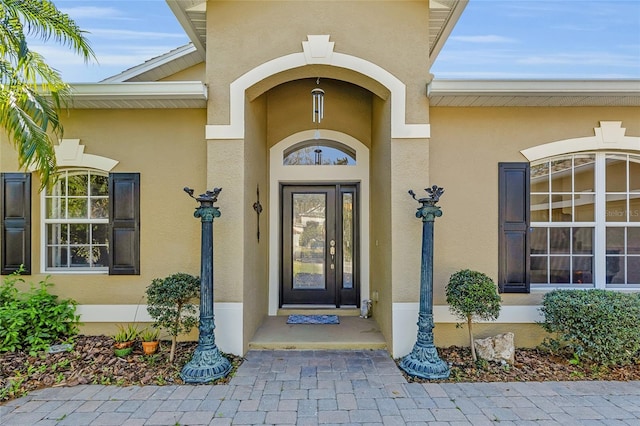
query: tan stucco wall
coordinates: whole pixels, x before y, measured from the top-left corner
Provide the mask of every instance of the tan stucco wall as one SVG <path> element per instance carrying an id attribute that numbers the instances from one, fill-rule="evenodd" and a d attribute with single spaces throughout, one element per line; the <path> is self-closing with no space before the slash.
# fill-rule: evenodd
<path id="1" fill-rule="evenodd" d="M 374 97 L 373 108 L 374 119 L 372 133 L 373 139 L 372 143 L 370 169 L 370 249 L 370 287 L 371 295 L 374 299 L 373 306 L 373 317 L 377 321 L 389 347 L 392 340 L 392 250 L 391 197 L 390 189 L 391 171 L 390 104 Z"/>
<path id="2" fill-rule="evenodd" d="M 445 188 L 445 193 L 438 204 L 442 207 L 443 216 L 435 221 L 435 237 L 434 300 L 436 304 L 445 304 L 445 287 L 451 274 L 460 269 L 470 268 L 484 272 L 497 281 L 498 262 L 498 162 L 527 161 L 520 150 L 555 141 L 594 135 L 594 128 L 600 127 L 600 121 L 621 121 L 628 136 L 640 136 L 640 107 L 603 108 L 594 107 L 582 108 L 565 107 L 561 108 L 431 108 L 430 166 L 431 181 Z M 538 304 L 542 296 L 538 293 L 526 294 L 502 294 L 504 305 L 523 305 Z"/>
<path id="3" fill-rule="evenodd" d="M 207 5 L 207 79 L 210 89 L 208 124 L 229 124 L 229 84 L 248 71 L 270 60 L 294 53 L 302 52 L 302 43 L 310 35 L 328 34 L 335 43 L 335 51 L 367 60 L 382 67 L 407 84 L 407 123 L 427 123 L 427 111 L 426 84 L 428 80 L 428 29 L 429 8 L 428 1 L 398 1 L 390 2 L 368 1 L 240 1 L 209 1 Z M 307 75 L 324 77 L 319 68 L 318 75 Z"/>
<path id="4" fill-rule="evenodd" d="M 244 348 L 248 347 L 248 342 L 262 322 L 268 311 L 268 243 L 269 239 L 268 226 L 268 214 L 278 214 L 269 210 L 269 189 L 267 165 L 266 128 L 266 96 L 262 96 L 251 103 L 247 103 L 245 110 L 246 122 L 246 129 L 244 145 L 245 160 L 244 167 L 245 171 L 244 200 L 244 273 L 243 306 Z M 263 209 L 259 217 L 260 225 L 260 239 L 258 242 L 257 233 L 258 214 L 254 211 L 253 206 L 257 201 L 257 188 L 259 184 L 260 194 L 260 203 Z"/>
<path id="5" fill-rule="evenodd" d="M 153 278 L 161 278 L 177 272 L 184 272 L 196 275 L 200 274 L 200 222 L 192 216 L 196 202 L 187 197 L 182 188 L 187 185 L 197 190 L 204 189 L 206 174 L 204 128 L 206 114 L 204 110 L 165 110 L 71 110 L 62 114 L 66 139 L 79 139 L 87 154 L 105 156 L 119 161 L 113 172 L 139 172 L 141 181 L 141 239 L 140 244 L 141 272 L 139 276 L 110 276 L 106 274 L 53 274 L 51 280 L 55 285 L 52 292 L 74 299 L 81 304 L 133 304 L 144 303 L 145 290 Z M 32 274 L 26 281 L 39 282 L 46 274 L 40 273 L 41 243 L 41 228 L 40 197 L 36 195 L 32 201 Z M 8 160 L 15 157 L 13 149 L 3 142 L 1 149 L 2 171 L 14 171 L 18 168 Z M 40 182 L 35 178 L 32 188 L 35 194 Z"/>
<path id="6" fill-rule="evenodd" d="M 316 79 L 303 79 L 282 84 L 268 91 L 268 113 L 267 117 L 268 127 L 267 139 L 269 147 L 274 145 L 286 137 L 304 130 L 314 129 L 316 125 L 312 122 L 312 103 L 311 90 L 318 86 L 325 91 L 324 102 L 324 117 L 318 128 L 339 131 L 350 135 L 369 147 L 371 143 L 371 111 L 372 93 L 357 86 L 341 81 L 326 79 L 320 79 L 320 84 L 316 85 Z"/>
<path id="7" fill-rule="evenodd" d="M 159 81 L 204 81 L 205 77 L 206 67 L 204 62 L 203 62 L 171 75 Z"/>
<path id="8" fill-rule="evenodd" d="M 514 346 L 520 348 L 525 347 L 530 348 L 538 346 L 548 335 L 539 325 L 531 323 L 526 324 L 486 323 L 474 323 L 472 327 L 475 339 L 480 339 L 498 335 L 498 334 L 510 332 L 514 333 Z M 449 323 L 437 323 L 434 329 L 434 343 L 437 347 L 462 346 L 469 347 L 469 338 L 468 331 L 466 324 L 459 328 L 455 324 Z"/>

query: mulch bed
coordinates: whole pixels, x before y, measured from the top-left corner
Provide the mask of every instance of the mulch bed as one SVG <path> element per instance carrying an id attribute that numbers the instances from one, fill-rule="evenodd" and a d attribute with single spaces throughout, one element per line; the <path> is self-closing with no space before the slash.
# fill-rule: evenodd
<path id="1" fill-rule="evenodd" d="M 520 381 L 524 382 L 597 380 L 606 381 L 623 381 L 640 380 L 640 358 L 636 359 L 635 364 L 620 366 L 611 366 L 607 367 L 585 363 L 576 364 L 570 363 L 570 357 L 566 357 L 550 354 L 540 349 L 515 349 L 515 361 L 513 365 L 482 361 L 473 363 L 470 347 L 453 347 L 438 348 L 438 353 L 443 360 L 450 364 L 450 377 L 445 380 L 426 380 L 409 376 L 403 373 L 409 382 L 509 382 Z"/>
<path id="2" fill-rule="evenodd" d="M 73 386 L 81 384 L 99 384 L 120 386 L 182 384 L 179 374 L 183 366 L 187 363 L 196 347 L 198 342 L 180 342 L 176 351 L 176 358 L 173 364 L 168 362 L 170 342 L 162 342 L 159 353 L 145 357 L 138 342 L 133 354 L 125 358 L 118 358 L 113 353 L 113 339 L 105 336 L 78 336 L 71 351 L 33 356 L 20 352 L 0 353 L 0 402 L 22 396 L 35 389 L 54 386 Z M 582 364 L 573 366 L 567 358 L 551 355 L 537 349 L 516 349 L 515 365 L 502 365 L 497 363 L 473 362 L 469 348 L 450 347 L 437 349 L 440 357 L 451 365 L 451 374 L 448 380 L 438 380 L 433 382 L 487 382 L 532 381 L 609 380 L 621 381 L 640 380 L 640 358 L 634 365 L 605 367 Z M 219 379 L 215 384 L 227 383 L 244 359 L 225 353 L 232 363 L 232 372 L 225 378 Z M 404 375 L 409 382 L 427 381 Z"/>

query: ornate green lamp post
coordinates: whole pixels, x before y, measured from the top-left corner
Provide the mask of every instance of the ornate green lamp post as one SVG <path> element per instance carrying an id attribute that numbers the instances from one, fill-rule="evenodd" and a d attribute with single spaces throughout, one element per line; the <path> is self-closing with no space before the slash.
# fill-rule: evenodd
<path id="1" fill-rule="evenodd" d="M 221 215 L 219 209 L 213 205 L 216 201 L 222 188 L 216 188 L 198 196 L 197 198 L 193 196 L 193 190 L 185 186 L 184 191 L 201 204 L 194 212 L 194 217 L 201 218 L 202 225 L 201 240 L 201 290 L 200 297 L 199 340 L 198 345 L 191 360 L 182 368 L 181 377 L 187 383 L 205 383 L 226 376 L 232 368 L 228 359 L 222 356 L 215 342 L 215 335 L 213 283 L 213 219 Z"/>
<path id="2" fill-rule="evenodd" d="M 409 194 L 422 205 L 416 211 L 416 217 L 422 219 L 423 225 L 420 288 L 420 298 L 417 339 L 412 351 L 401 360 L 400 366 L 407 374 L 427 379 L 441 379 L 449 377 L 450 371 L 448 365 L 438 356 L 437 349 L 434 344 L 433 330 L 434 326 L 433 315 L 433 238 L 435 218 L 442 215 L 440 207 L 435 205 L 444 192 L 443 188 L 434 185 L 424 190 L 430 195 L 428 197 L 418 199 L 413 191 L 409 189 Z"/>

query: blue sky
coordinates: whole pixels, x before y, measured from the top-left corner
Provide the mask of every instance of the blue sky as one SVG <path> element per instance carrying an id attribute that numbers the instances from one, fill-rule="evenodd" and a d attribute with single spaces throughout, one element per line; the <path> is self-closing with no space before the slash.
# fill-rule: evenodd
<path id="1" fill-rule="evenodd" d="M 491 79 L 640 79 L 640 0 L 593 1 L 589 0 L 471 0 L 433 67 L 431 72 L 438 78 Z M 85 30 L 98 59 L 98 64 L 85 65 L 82 60 L 66 49 L 50 43 L 32 42 L 31 48 L 43 54 L 49 63 L 61 72 L 64 79 L 71 83 L 96 82 L 190 42 L 164 0 L 53 0 L 57 7 L 70 15 Z"/>

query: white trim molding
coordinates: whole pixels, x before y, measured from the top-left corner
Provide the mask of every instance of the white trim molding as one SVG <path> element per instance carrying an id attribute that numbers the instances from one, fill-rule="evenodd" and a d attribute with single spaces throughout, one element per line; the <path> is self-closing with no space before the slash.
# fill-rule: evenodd
<path id="1" fill-rule="evenodd" d="M 270 197 L 269 201 L 272 211 L 279 212 L 281 204 L 279 185 L 288 182 L 303 183 L 324 182 L 358 182 L 360 186 L 360 233 L 360 290 L 361 298 L 369 298 L 369 231 L 370 190 L 369 185 L 369 149 L 358 140 L 344 133 L 325 129 L 319 129 L 321 139 L 339 142 L 349 147 L 355 151 L 356 165 L 352 166 L 325 165 L 327 166 L 283 165 L 283 155 L 286 149 L 301 142 L 314 139 L 315 130 L 307 130 L 293 134 L 279 142 L 270 149 Z M 280 282 L 280 258 L 281 254 L 280 243 L 281 227 L 280 214 L 269 214 L 269 315 L 276 315 L 279 306 Z"/>
<path id="2" fill-rule="evenodd" d="M 58 146 L 54 147 L 57 165 L 59 167 L 80 167 L 101 170 L 108 172 L 112 170 L 118 163 L 118 161 L 110 158 L 84 153 L 85 146 L 80 144 L 80 139 L 62 139 Z"/>
<path id="3" fill-rule="evenodd" d="M 220 302 L 214 304 L 216 327 L 215 332 L 216 344 L 221 351 L 240 356 L 244 355 L 243 346 L 243 303 L 237 302 Z M 153 322 L 147 311 L 147 305 L 117 305 L 77 305 L 77 312 L 82 323 L 118 323 Z"/>
<path id="4" fill-rule="evenodd" d="M 397 302 L 392 304 L 392 333 L 393 337 L 392 348 L 392 357 L 398 358 L 410 353 L 416 340 L 418 328 L 417 323 L 419 308 L 419 303 L 415 302 Z M 544 318 L 540 311 L 540 305 L 502 305 L 498 319 L 494 321 L 478 321 L 483 322 L 515 324 L 524 323 L 535 323 L 543 321 Z M 434 323 L 458 323 L 461 321 L 451 313 L 448 305 L 437 305 L 433 307 L 433 313 Z"/>
<path id="5" fill-rule="evenodd" d="M 600 127 L 594 129 L 595 136 L 568 139 L 552 142 L 522 150 L 521 152 L 530 162 L 559 155 L 584 151 L 605 150 L 640 151 L 640 137 L 625 136 L 626 129 L 622 127 L 622 121 L 600 121 Z"/>
<path id="6" fill-rule="evenodd" d="M 295 53 L 270 60 L 254 68 L 238 78 L 230 84 L 230 125 L 206 125 L 206 139 L 244 139 L 244 113 L 245 91 L 250 87 L 264 79 L 284 71 L 309 65 L 322 64 L 352 70 L 368 77 L 386 87 L 391 92 L 391 138 L 430 138 L 430 124 L 407 124 L 405 116 L 406 110 L 406 87 L 404 83 L 388 71 L 369 61 L 350 55 L 334 52 L 334 43 L 329 41 L 330 35 L 307 35 L 307 41 L 302 42 L 303 52 Z"/>

